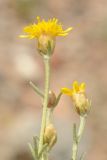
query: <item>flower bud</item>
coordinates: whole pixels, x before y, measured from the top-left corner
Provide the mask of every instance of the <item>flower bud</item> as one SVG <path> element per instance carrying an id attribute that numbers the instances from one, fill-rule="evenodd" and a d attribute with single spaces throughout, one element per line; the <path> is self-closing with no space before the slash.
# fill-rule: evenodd
<path id="1" fill-rule="evenodd" d="M 40 53 L 40 54 L 45 55 L 52 55 L 53 52 L 55 47 L 55 38 L 53 38 L 47 35 L 43 34 L 39 37 L 38 42 L 38 49 Z"/>
<path id="2" fill-rule="evenodd" d="M 57 140 L 57 135 L 56 130 L 53 125 L 54 124 L 49 123 L 51 124 L 47 124 L 49 125 L 45 128 L 44 137 L 44 144 L 47 143 L 50 150 L 52 147 L 53 147 Z"/>
<path id="3" fill-rule="evenodd" d="M 50 90 L 49 93 L 49 99 L 48 104 L 48 108 L 52 108 L 51 107 L 53 108 L 55 104 L 56 100 L 56 96 L 54 92 Z"/>
<path id="4" fill-rule="evenodd" d="M 88 114 L 88 113 L 90 109 L 90 101 L 87 99 L 85 94 L 81 93 L 76 93 L 75 95 L 74 93 L 72 97 L 75 108 L 78 114 L 82 116 L 83 115 Z"/>
<path id="5" fill-rule="evenodd" d="M 76 81 L 73 82 L 73 87 L 72 89 L 66 88 L 62 88 L 62 93 L 66 94 L 70 96 L 71 96 L 71 97 L 73 101 L 73 103 L 75 107 L 77 113 L 82 116 L 87 115 L 90 110 L 91 104 L 91 102 L 87 99 L 86 95 L 86 91 L 85 90 L 86 86 L 85 83 L 81 83 L 79 86 L 79 83 Z"/>

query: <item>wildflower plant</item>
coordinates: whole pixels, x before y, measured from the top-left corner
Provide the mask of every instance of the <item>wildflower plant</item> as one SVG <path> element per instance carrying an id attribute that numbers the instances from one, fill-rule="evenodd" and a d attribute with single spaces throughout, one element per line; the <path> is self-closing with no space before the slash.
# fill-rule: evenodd
<path id="1" fill-rule="evenodd" d="M 80 141 L 83 134 L 86 119 L 90 109 L 90 102 L 87 97 L 86 94 L 85 87 L 85 83 L 81 83 L 80 86 L 76 80 L 73 84 L 73 88 L 71 89 L 65 88 L 61 88 L 59 94 L 56 96 L 54 92 L 50 90 L 50 75 L 51 71 L 50 60 L 54 51 L 57 36 L 66 36 L 70 33 L 69 32 L 74 28 L 70 27 L 68 29 L 64 30 L 61 23 L 59 23 L 58 19 L 54 18 L 47 21 L 39 19 L 41 18 L 37 16 L 37 23 L 32 24 L 28 26 L 24 27 L 24 35 L 21 35 L 18 37 L 23 38 L 36 39 L 37 41 L 37 49 L 40 55 L 42 55 L 45 71 L 45 77 L 44 92 L 39 89 L 32 81 L 30 81 L 30 85 L 37 94 L 43 99 L 42 108 L 42 116 L 40 133 L 39 137 L 35 136 L 33 138 L 33 145 L 29 144 L 30 149 L 34 160 L 48 160 L 49 158 L 49 154 L 52 149 L 57 141 L 57 133 L 56 129 L 52 120 L 53 113 L 55 108 L 58 104 L 62 95 L 65 94 L 71 97 L 71 99 L 75 108 L 75 110 L 78 114 L 80 118 L 80 124 L 78 130 L 77 129 L 76 124 L 74 124 L 73 131 L 73 138 L 72 153 L 71 160 L 77 160 L 78 152 L 78 145 Z M 79 158 L 82 160 L 83 156 Z"/>

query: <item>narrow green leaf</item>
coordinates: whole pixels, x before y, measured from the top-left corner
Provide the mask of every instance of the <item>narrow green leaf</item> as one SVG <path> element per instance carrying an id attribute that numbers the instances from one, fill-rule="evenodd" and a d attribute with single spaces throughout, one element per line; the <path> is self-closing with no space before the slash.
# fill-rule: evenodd
<path id="1" fill-rule="evenodd" d="M 30 143 L 28 144 L 33 158 L 35 159 L 33 160 L 37 160 L 37 159 L 34 148 L 33 148 L 31 144 Z"/>
<path id="2" fill-rule="evenodd" d="M 45 152 L 46 154 L 48 145 L 47 143 L 45 144 L 44 144 L 38 156 L 39 160 L 44 152 Z"/>
<path id="3" fill-rule="evenodd" d="M 31 81 L 29 83 L 31 87 L 32 87 L 35 92 L 43 98 L 44 96 L 43 92 Z"/>
<path id="4" fill-rule="evenodd" d="M 62 95 L 61 91 L 57 97 L 56 101 L 55 106 L 58 104 L 60 99 Z"/>
<path id="5" fill-rule="evenodd" d="M 33 139 L 34 149 L 36 157 L 38 157 L 38 150 L 39 138 L 36 136 L 34 136 Z"/>
<path id="6" fill-rule="evenodd" d="M 39 140 L 40 139 L 36 136 L 33 136 L 33 141 L 35 149 L 36 148 L 38 148 Z"/>

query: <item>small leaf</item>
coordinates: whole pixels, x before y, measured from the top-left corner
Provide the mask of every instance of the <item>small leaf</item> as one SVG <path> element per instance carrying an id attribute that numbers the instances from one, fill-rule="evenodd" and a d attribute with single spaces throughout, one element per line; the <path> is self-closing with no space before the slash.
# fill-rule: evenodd
<path id="1" fill-rule="evenodd" d="M 36 148 L 38 148 L 39 140 L 40 139 L 36 136 L 33 136 L 33 141 L 35 149 Z"/>
<path id="2" fill-rule="evenodd" d="M 30 143 L 28 144 L 32 155 L 34 159 L 35 160 L 37 160 L 37 155 L 36 157 L 35 151 L 31 144 Z"/>
<path id="3" fill-rule="evenodd" d="M 36 136 L 34 136 L 33 139 L 34 149 L 36 157 L 38 157 L 38 150 L 39 138 Z"/>
<path id="4" fill-rule="evenodd" d="M 46 150 L 48 146 L 47 142 L 46 144 L 44 144 L 38 156 L 39 160 L 44 152 L 46 153 L 48 151 Z"/>
<path id="5" fill-rule="evenodd" d="M 43 98 L 44 96 L 43 92 L 37 87 L 39 86 L 36 86 L 31 80 L 29 83 L 33 90 L 39 95 Z"/>
<path id="6" fill-rule="evenodd" d="M 57 97 L 56 101 L 55 106 L 58 104 L 60 99 L 62 95 L 61 91 Z"/>

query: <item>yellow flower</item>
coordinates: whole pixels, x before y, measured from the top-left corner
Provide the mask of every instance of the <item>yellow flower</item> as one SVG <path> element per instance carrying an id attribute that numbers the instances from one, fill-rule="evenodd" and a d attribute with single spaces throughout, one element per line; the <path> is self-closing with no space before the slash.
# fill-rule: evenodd
<path id="1" fill-rule="evenodd" d="M 38 47 L 39 51 L 45 54 L 46 54 L 48 48 L 48 50 L 50 49 L 52 53 L 55 45 L 55 38 L 58 36 L 64 36 L 68 35 L 69 31 L 70 31 L 74 28 L 71 27 L 65 30 L 63 30 L 62 25 L 62 24 L 57 21 L 59 20 L 55 18 L 51 19 L 47 20 L 49 21 L 41 20 L 40 17 L 37 17 L 37 21 L 36 25 L 35 23 L 28 26 L 24 27 L 24 32 L 27 34 L 23 35 L 20 35 L 20 38 L 27 38 L 31 39 L 36 38 L 38 41 Z"/>
<path id="2" fill-rule="evenodd" d="M 73 30 L 72 29 L 72 27 L 69 28 L 65 30 L 63 30 L 61 23 L 58 23 L 58 19 L 54 18 L 53 19 L 49 19 L 48 21 L 43 20 L 45 19 L 41 20 L 40 17 L 37 17 L 37 21 L 38 21 L 36 25 L 34 22 L 34 24 L 24 27 L 24 32 L 28 34 L 26 35 L 22 35 L 19 37 L 24 38 L 31 38 L 29 39 L 35 38 L 39 39 L 41 35 L 47 35 L 51 37 L 61 36 L 65 36 L 68 35 L 69 31 Z"/>
<path id="3" fill-rule="evenodd" d="M 86 94 L 85 90 L 86 86 L 85 83 L 81 83 L 80 86 L 77 81 L 74 81 L 73 83 L 73 87 L 72 89 L 64 88 L 61 89 L 62 93 L 63 93 L 72 97 L 73 103 L 78 114 L 81 115 L 85 115 L 89 112 L 90 108 L 90 103 L 86 96 Z"/>

